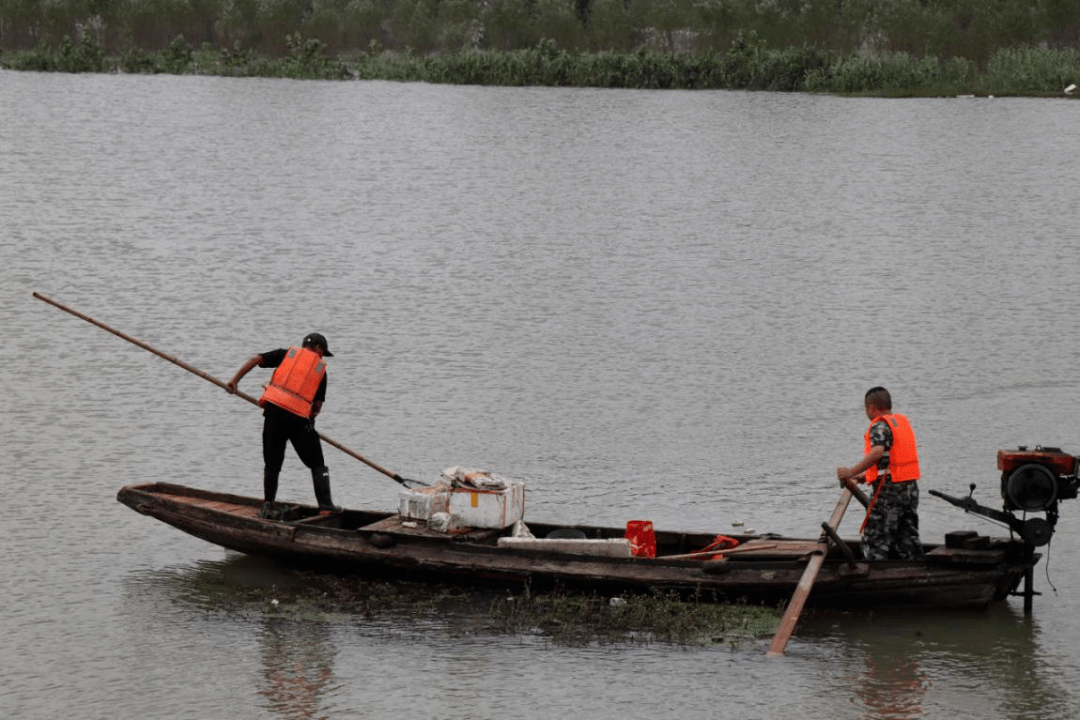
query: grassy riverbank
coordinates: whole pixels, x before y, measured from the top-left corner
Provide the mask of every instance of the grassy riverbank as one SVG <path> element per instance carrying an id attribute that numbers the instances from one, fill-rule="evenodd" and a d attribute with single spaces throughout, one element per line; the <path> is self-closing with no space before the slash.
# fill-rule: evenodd
<path id="1" fill-rule="evenodd" d="M 884 95 L 1061 95 L 1065 87 L 1080 81 L 1080 0 L 843 0 L 819 4 L 808 0 L 279 0 L 54 0 L 49 3 L 0 0 L 0 66 L 16 70 L 197 74 L 328 79 L 376 79 L 461 84 L 693 89 L 739 89 Z"/>

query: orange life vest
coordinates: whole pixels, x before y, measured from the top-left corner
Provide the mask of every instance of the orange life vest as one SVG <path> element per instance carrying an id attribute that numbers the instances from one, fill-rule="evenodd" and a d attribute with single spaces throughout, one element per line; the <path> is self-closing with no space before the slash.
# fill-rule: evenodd
<path id="1" fill-rule="evenodd" d="M 870 429 L 879 420 L 887 422 L 892 432 L 893 442 L 889 454 L 889 472 L 891 481 L 895 483 L 917 480 L 920 476 L 915 437 L 908 419 L 903 414 L 888 414 L 877 417 L 873 420 L 865 435 L 865 453 L 871 450 Z M 872 483 L 878 478 L 878 469 L 876 465 L 866 470 L 865 479 L 867 483 Z"/>
<path id="2" fill-rule="evenodd" d="M 326 372 L 326 364 L 317 352 L 306 348 L 290 347 L 282 362 L 276 369 L 259 402 L 260 407 L 268 402 L 304 418 L 310 417 L 313 402 L 321 382 Z"/>

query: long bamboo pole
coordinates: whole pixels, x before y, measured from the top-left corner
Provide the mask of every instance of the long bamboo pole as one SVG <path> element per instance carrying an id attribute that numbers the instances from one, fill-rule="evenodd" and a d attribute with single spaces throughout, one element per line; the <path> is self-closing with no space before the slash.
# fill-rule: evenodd
<path id="1" fill-rule="evenodd" d="M 174 364 L 228 391 L 227 384 L 203 371 L 122 332 L 53 299 L 34 291 L 34 297 L 117 336 Z M 427 485 L 421 481 L 405 478 L 379 465 L 337 441 L 321 433 L 317 433 L 321 440 L 374 469 L 406 487 Z M 258 406 L 258 400 L 252 396 L 237 390 L 232 394 Z"/>

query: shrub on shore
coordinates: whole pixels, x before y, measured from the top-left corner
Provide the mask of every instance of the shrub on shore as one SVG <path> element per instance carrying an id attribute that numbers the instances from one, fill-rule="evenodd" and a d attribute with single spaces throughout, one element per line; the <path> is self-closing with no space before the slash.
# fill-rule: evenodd
<path id="1" fill-rule="evenodd" d="M 807 0 L 443 0 L 52 0 L 48 3 L 0 0 L 0 68 L 69 72 L 187 73 L 326 79 L 362 78 L 465 84 L 798 91 L 879 94 L 1057 94 L 1080 77 L 1080 0 L 1043 0 L 1034 4 L 1005 0 L 846 0 L 820 4 Z"/>

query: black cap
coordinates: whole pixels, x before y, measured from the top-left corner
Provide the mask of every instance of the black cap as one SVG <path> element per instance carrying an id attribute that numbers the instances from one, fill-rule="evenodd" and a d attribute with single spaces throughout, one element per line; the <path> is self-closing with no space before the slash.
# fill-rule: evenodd
<path id="1" fill-rule="evenodd" d="M 323 349 L 323 355 L 327 357 L 333 357 L 333 353 L 330 352 L 326 338 L 321 333 L 310 333 L 303 339 L 302 346 L 305 347 L 321 346 Z"/>

